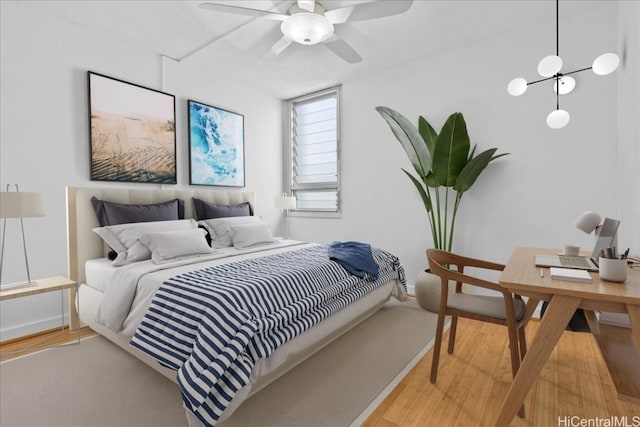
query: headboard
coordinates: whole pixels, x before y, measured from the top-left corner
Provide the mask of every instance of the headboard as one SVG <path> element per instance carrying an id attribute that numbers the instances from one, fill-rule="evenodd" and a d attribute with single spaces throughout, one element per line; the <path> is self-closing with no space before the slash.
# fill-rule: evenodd
<path id="1" fill-rule="evenodd" d="M 99 226 L 91 201 L 93 196 L 99 199 L 118 203 L 135 204 L 148 204 L 164 202 L 177 198 L 185 200 L 185 218 L 195 218 L 192 197 L 220 204 L 237 204 L 245 202 L 250 202 L 256 215 L 255 192 L 207 190 L 184 190 L 132 189 L 111 187 L 105 188 L 96 187 L 92 188 L 66 187 L 67 213 L 67 242 L 68 272 L 69 278 L 73 280 L 79 285 L 85 281 L 85 264 L 87 260 L 106 256 L 108 249 L 101 238 L 91 230 Z"/>

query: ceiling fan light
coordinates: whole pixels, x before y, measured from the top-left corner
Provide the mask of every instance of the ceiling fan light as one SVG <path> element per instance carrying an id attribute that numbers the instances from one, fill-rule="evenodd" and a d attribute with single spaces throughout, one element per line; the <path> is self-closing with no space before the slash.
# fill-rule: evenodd
<path id="1" fill-rule="evenodd" d="M 511 80 L 508 86 L 508 93 L 513 96 L 519 96 L 526 92 L 527 88 L 527 81 L 523 78 L 518 77 Z"/>
<path id="2" fill-rule="evenodd" d="M 538 67 L 538 72 L 541 76 L 546 77 L 550 77 L 554 75 L 559 72 L 562 67 L 563 63 L 562 59 L 558 56 L 554 55 L 549 55 L 544 58 L 539 62 Z"/>
<path id="3" fill-rule="evenodd" d="M 312 45 L 323 41 L 329 38 L 334 33 L 334 26 L 324 16 L 312 13 L 297 13 L 290 16 L 282 22 L 281 29 L 284 35 L 291 40 L 304 45 Z"/>
<path id="4" fill-rule="evenodd" d="M 559 95 L 565 95 L 570 93 L 574 90 L 576 83 L 575 79 L 570 76 L 563 76 L 559 78 L 560 90 Z M 557 83 L 559 82 L 554 82 L 554 92 L 557 92 Z"/>
<path id="5" fill-rule="evenodd" d="M 592 68 L 593 72 L 598 75 L 606 75 L 611 73 L 616 70 L 619 64 L 619 58 L 617 54 L 611 53 L 605 53 L 596 58 L 593 63 Z"/>
<path id="6" fill-rule="evenodd" d="M 564 110 L 558 109 L 551 112 L 547 117 L 546 121 L 548 126 L 553 129 L 559 129 L 565 127 L 569 123 L 570 117 L 569 113 Z"/>

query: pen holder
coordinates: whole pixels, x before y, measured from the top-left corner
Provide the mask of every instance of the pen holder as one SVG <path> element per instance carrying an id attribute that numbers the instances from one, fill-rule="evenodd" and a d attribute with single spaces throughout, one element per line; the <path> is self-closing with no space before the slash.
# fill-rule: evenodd
<path id="1" fill-rule="evenodd" d="M 599 257 L 599 274 L 601 279 L 606 281 L 617 282 L 624 282 L 627 277 L 627 259 L 607 258 Z"/>

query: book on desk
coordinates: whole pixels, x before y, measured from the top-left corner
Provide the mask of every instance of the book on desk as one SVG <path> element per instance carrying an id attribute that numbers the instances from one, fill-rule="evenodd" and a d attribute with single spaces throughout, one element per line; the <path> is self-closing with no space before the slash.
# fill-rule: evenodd
<path id="1" fill-rule="evenodd" d="M 552 279 L 577 282 L 592 283 L 592 278 L 590 274 L 585 270 L 564 268 L 552 267 L 550 269 L 550 276 Z"/>

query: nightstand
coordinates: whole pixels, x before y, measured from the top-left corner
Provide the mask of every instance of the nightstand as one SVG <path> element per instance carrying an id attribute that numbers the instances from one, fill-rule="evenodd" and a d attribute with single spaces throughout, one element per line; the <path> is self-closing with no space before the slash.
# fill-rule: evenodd
<path id="1" fill-rule="evenodd" d="M 0 290 L 0 301 L 2 301 L 34 295 L 56 291 L 61 291 L 61 329 L 64 330 L 64 306 L 63 301 L 65 288 L 75 293 L 77 286 L 76 282 L 66 277 L 58 276 L 54 277 L 46 278 L 35 280 L 35 284 Z M 74 344 L 79 344 L 80 340 L 80 328 L 78 328 L 77 342 L 72 343 Z M 72 316 L 72 312 L 75 313 L 75 308 L 69 308 L 70 316 Z"/>

